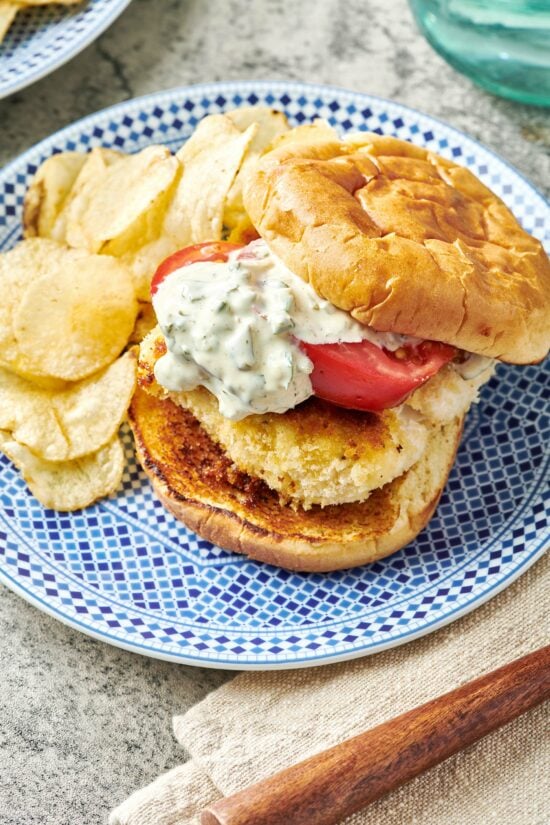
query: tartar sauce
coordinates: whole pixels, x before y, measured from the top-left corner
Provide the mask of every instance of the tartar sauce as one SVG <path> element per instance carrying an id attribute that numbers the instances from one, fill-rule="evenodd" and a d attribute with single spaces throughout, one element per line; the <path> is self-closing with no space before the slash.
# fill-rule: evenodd
<path id="1" fill-rule="evenodd" d="M 464 380 L 472 380 L 476 378 L 490 366 L 495 364 L 495 360 L 489 357 L 471 353 L 465 353 L 465 357 L 463 361 L 459 362 L 453 362 L 452 366 L 455 371 L 459 373 Z"/>
<path id="2" fill-rule="evenodd" d="M 217 397 L 221 414 L 232 420 L 239 420 L 251 414 L 268 412 L 282 413 L 304 401 L 313 394 L 310 377 L 314 365 L 298 345 L 298 340 L 313 344 L 368 341 L 394 351 L 411 338 L 390 333 L 379 333 L 357 322 L 348 314 L 318 296 L 311 286 L 290 271 L 269 249 L 263 241 L 254 241 L 245 249 L 233 251 L 226 262 L 198 262 L 175 271 L 165 278 L 153 296 L 153 304 L 167 347 L 167 353 L 155 365 L 156 380 L 169 391 L 187 391 L 202 385 Z"/>

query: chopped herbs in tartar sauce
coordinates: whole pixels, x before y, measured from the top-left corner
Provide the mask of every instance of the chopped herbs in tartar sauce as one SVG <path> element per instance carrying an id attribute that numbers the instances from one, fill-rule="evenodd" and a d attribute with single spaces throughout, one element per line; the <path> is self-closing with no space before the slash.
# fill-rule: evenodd
<path id="1" fill-rule="evenodd" d="M 398 335 L 379 333 L 357 322 L 348 314 L 318 296 L 311 286 L 290 271 L 269 249 L 263 241 L 253 241 L 248 247 L 231 252 L 226 262 L 196 262 L 173 272 L 161 283 L 153 298 L 153 305 L 169 351 L 156 363 L 155 375 L 158 382 L 169 391 L 187 391 L 202 385 L 217 397 L 221 414 L 232 420 L 240 420 L 248 415 L 269 412 L 282 413 L 304 401 L 313 394 L 310 377 L 314 365 L 300 348 L 299 341 L 315 344 L 358 342 L 365 339 L 391 350 L 398 349 L 406 339 Z"/>

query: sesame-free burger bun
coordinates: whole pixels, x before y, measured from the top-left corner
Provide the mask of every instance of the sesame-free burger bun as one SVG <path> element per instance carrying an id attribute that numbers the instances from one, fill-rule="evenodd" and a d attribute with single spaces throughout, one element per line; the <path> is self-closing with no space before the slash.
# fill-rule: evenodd
<path id="1" fill-rule="evenodd" d="M 468 170 L 406 141 L 362 132 L 343 142 L 287 143 L 264 154 L 245 186 L 245 206 L 255 227 L 272 249 L 294 273 L 309 281 L 318 294 L 375 329 L 446 342 L 467 351 L 519 364 L 541 361 L 550 347 L 550 263 L 540 242 L 524 231 L 504 204 Z"/>
<path id="2" fill-rule="evenodd" d="M 220 446 L 213 441 L 190 412 L 169 399 L 160 399 L 138 387 L 129 411 L 129 420 L 134 436 L 138 458 L 162 503 L 191 530 L 222 547 L 283 568 L 305 571 L 330 571 L 367 563 L 388 555 L 412 541 L 430 520 L 452 467 L 462 430 L 462 416 L 432 429 L 427 447 L 419 461 L 398 478 L 374 491 L 366 501 L 305 510 L 280 503 L 278 495 L 262 481 L 239 471 Z"/>

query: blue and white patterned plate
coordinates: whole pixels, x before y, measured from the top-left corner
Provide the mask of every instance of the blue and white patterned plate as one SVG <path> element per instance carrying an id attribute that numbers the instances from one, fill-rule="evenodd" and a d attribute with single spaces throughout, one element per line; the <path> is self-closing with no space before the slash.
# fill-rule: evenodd
<path id="1" fill-rule="evenodd" d="M 75 56 L 100 35 L 125 9 L 131 0 L 82 0 L 81 4 L 70 6 L 50 5 L 34 7 L 19 11 L 0 46 L 0 99 L 25 87 L 45 76 Z"/>
<path id="2" fill-rule="evenodd" d="M 266 669 L 313 665 L 360 656 L 409 641 L 459 617 L 503 589 L 541 555 L 548 540 L 548 472 L 549 420 L 545 407 L 550 381 L 549 367 L 502 368 L 484 390 L 482 401 L 470 414 L 457 461 L 434 519 L 414 543 L 388 558 L 358 569 L 330 574 L 294 574 L 226 552 L 188 532 L 156 500 L 133 455 L 130 435 L 126 436 L 128 463 L 121 492 L 84 511 L 66 515 L 41 508 L 6 458 L 0 459 L 0 580 L 41 609 L 92 636 L 123 648 L 174 661 L 217 667 Z M 201 85 L 157 94 L 115 106 L 70 126 L 24 154 L 0 174 L 0 248 L 9 248 L 19 238 L 22 203 L 26 185 L 40 162 L 53 152 L 103 145 L 133 151 L 156 141 L 177 148 L 204 115 L 244 104 L 263 103 L 285 110 L 295 124 L 323 115 L 341 130 L 365 129 L 394 134 L 430 148 L 471 168 L 510 205 L 526 228 L 541 238 L 550 241 L 550 209 L 538 192 L 512 168 L 482 146 L 443 123 L 395 103 L 337 89 L 289 83 L 240 83 Z"/>

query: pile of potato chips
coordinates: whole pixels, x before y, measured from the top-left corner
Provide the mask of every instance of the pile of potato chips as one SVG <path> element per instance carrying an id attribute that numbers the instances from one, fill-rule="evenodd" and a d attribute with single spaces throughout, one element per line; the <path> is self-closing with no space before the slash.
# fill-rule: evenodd
<path id="1" fill-rule="evenodd" d="M 24 218 L 25 236 L 47 238 L 93 253 L 115 256 L 131 273 L 138 300 L 148 303 L 151 278 L 160 262 L 177 250 L 195 243 L 218 239 L 241 240 L 252 228 L 242 205 L 242 180 L 252 162 L 275 137 L 288 129 L 285 116 L 264 107 L 248 107 L 221 115 L 210 115 L 200 122 L 192 136 L 174 156 L 164 146 L 150 146 L 133 155 L 126 155 L 107 149 L 95 148 L 89 154 L 63 153 L 52 156 L 40 168 L 27 194 Z"/>
<path id="2" fill-rule="evenodd" d="M 124 462 L 117 434 L 133 394 L 135 381 L 135 354 L 126 348 L 141 341 L 156 322 L 150 302 L 150 282 L 158 265 L 169 255 L 188 245 L 213 240 L 247 241 L 256 236 L 242 203 L 243 180 L 266 147 L 288 141 L 337 138 L 329 126 L 321 122 L 289 130 L 285 116 L 266 107 L 248 107 L 206 117 L 175 156 L 164 146 L 150 146 L 132 155 L 98 147 L 87 153 L 67 152 L 53 155 L 40 166 L 26 194 L 23 217 L 25 241 L 0 257 L 0 274 L 6 303 L 0 305 L 0 449 L 19 467 L 32 492 L 44 505 L 61 510 L 78 509 L 115 490 L 120 482 Z"/>
<path id="3" fill-rule="evenodd" d="M 83 1 L 81 0 L 0 0 L 0 43 L 4 38 L 16 15 L 20 10 L 37 6 L 52 5 L 74 5 Z"/>
<path id="4" fill-rule="evenodd" d="M 132 350 L 122 354 L 133 332 L 138 309 L 131 278 L 125 267 L 112 257 L 94 255 L 80 249 L 71 249 L 48 239 L 32 238 L 0 255 L 0 281 L 3 287 L 3 300 L 0 304 L 0 448 L 20 470 L 32 492 L 45 506 L 62 510 L 78 509 L 115 490 L 120 482 L 124 465 L 122 448 L 117 433 L 134 392 L 136 376 L 136 356 Z"/>

